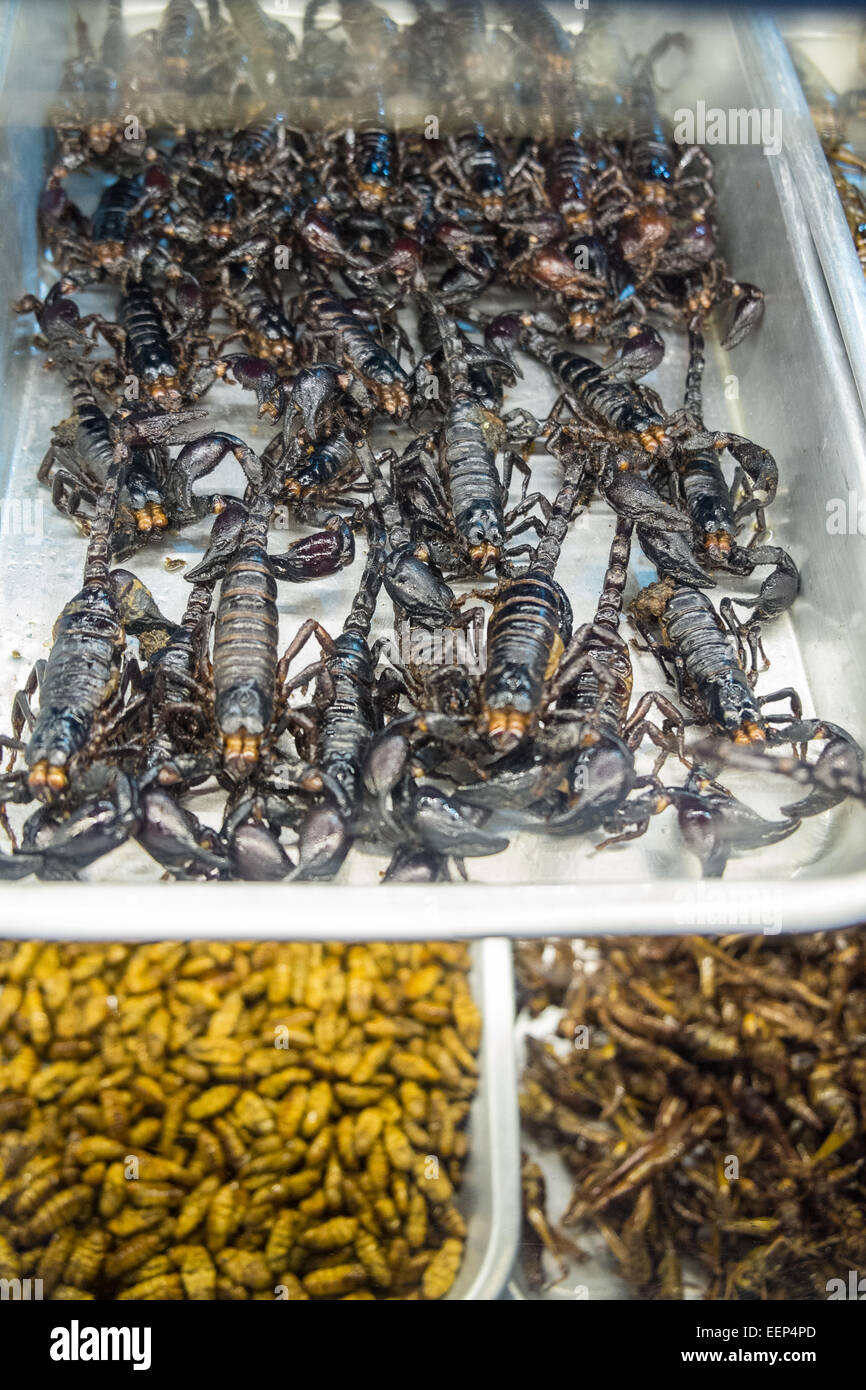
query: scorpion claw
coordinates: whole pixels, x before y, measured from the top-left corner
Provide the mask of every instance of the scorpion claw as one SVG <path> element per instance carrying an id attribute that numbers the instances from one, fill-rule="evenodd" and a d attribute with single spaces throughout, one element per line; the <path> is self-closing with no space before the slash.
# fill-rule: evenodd
<path id="1" fill-rule="evenodd" d="M 433 850 L 408 846 L 398 846 L 383 876 L 383 882 L 416 883 L 428 883 L 448 880 L 447 859 Z"/>
<path id="2" fill-rule="evenodd" d="M 423 783 L 413 787 L 409 813 L 412 830 L 427 848 L 441 854 L 463 857 L 485 856 L 501 852 L 508 847 L 508 840 L 491 834 L 482 828 L 487 817 L 485 812 L 463 803 L 458 796 L 450 797 L 432 784 Z"/>
<path id="3" fill-rule="evenodd" d="M 651 522 L 637 524 L 635 532 L 640 546 L 647 558 L 656 569 L 660 576 L 670 576 L 679 582 L 702 588 L 715 587 L 715 581 L 700 568 L 694 556 L 690 539 L 683 532 L 662 530 Z"/>
<path id="4" fill-rule="evenodd" d="M 237 498 L 229 498 L 218 513 L 211 530 L 208 548 L 198 565 L 187 571 L 185 577 L 189 583 L 209 584 L 221 577 L 237 548 L 248 514 L 247 506 Z"/>
<path id="5" fill-rule="evenodd" d="M 730 329 L 722 341 L 721 346 L 726 350 L 730 350 L 737 346 L 761 320 L 764 310 L 764 293 L 754 285 L 742 283 L 734 286 L 731 297 L 737 300 Z"/>
<path id="6" fill-rule="evenodd" d="M 229 842 L 229 854 L 234 872 L 241 878 L 248 881 L 277 881 L 285 879 L 296 868 L 280 844 L 278 836 L 270 831 L 264 824 L 250 819 L 240 824 L 234 831 Z"/>
<path id="7" fill-rule="evenodd" d="M 680 829 L 687 844 L 700 859 L 703 877 L 721 877 L 730 856 L 741 850 L 748 850 L 777 843 L 792 834 L 800 825 L 799 819 L 788 819 L 776 822 L 766 820 L 730 794 L 712 790 L 694 792 L 681 788 L 671 788 L 665 790 L 669 801 L 676 806 Z"/>
<path id="8" fill-rule="evenodd" d="M 305 817 L 299 832 L 300 859 L 292 877 L 306 879 L 330 879 L 337 873 L 349 850 L 352 838 L 342 815 L 332 805 L 324 804 L 312 808 Z"/>

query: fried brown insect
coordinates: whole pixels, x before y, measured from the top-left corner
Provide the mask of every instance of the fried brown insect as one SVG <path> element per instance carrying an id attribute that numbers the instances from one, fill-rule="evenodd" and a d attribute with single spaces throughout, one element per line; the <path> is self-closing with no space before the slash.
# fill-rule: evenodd
<path id="1" fill-rule="evenodd" d="M 866 1149 L 856 1114 L 866 1095 L 858 1041 L 866 997 L 866 932 L 855 931 L 773 941 L 759 937 L 601 939 L 590 953 L 546 942 L 521 946 L 519 970 L 534 1000 L 540 993 L 561 1009 L 557 1045 L 530 1037 L 521 1097 L 523 1125 L 536 1142 L 559 1153 L 575 1184 L 562 1226 L 601 1233 L 619 1273 L 638 1297 L 654 1299 L 681 1298 L 687 1282 L 705 1298 L 826 1298 L 829 1280 L 866 1254 L 864 1224 L 857 1217 Z M 544 1278 L 537 1239 L 558 1259 L 565 1251 L 545 1212 L 543 1175 L 531 1162 L 525 1172 L 524 1217 L 534 1234 L 527 1252 L 530 1283 Z"/>

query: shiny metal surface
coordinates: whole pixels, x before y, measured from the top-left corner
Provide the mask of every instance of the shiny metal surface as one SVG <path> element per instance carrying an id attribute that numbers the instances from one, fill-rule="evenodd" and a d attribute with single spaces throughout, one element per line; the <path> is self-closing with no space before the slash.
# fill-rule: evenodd
<path id="1" fill-rule="evenodd" d="M 481 1050 L 479 1087 L 472 1104 L 470 1120 L 470 1152 L 458 1203 L 468 1222 L 468 1233 L 462 1269 L 448 1296 L 448 1300 L 489 1301 L 502 1295 L 516 1258 L 520 1228 L 520 1143 L 513 1033 L 515 1003 L 511 943 L 504 939 L 488 938 L 475 944 L 471 984 L 484 1021 Z"/>
<path id="2" fill-rule="evenodd" d="M 791 167 L 814 240 L 863 405 L 866 410 L 866 280 L 860 267 L 849 231 L 793 61 L 798 49 L 806 54 L 838 93 L 866 87 L 866 73 L 857 64 L 863 29 L 863 15 L 852 9 L 837 15 L 827 10 L 808 17 L 797 11 L 780 12 L 775 19 L 761 18 L 754 25 L 752 49 L 765 83 L 775 92 L 775 103 L 784 108 L 785 140 Z M 787 44 L 795 44 L 793 55 Z M 863 121 L 857 126 L 863 135 Z"/>

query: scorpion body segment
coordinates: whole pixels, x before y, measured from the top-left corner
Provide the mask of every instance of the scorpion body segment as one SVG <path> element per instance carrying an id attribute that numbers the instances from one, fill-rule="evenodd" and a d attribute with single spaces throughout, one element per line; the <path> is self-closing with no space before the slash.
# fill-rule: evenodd
<path id="1" fill-rule="evenodd" d="M 270 289 L 256 277 L 248 274 L 239 288 L 228 295 L 227 305 L 251 352 L 258 357 L 290 365 L 294 357 L 294 330 Z"/>
<path id="2" fill-rule="evenodd" d="M 263 172 L 281 148 L 285 134 L 284 123 L 278 118 L 257 123 L 240 131 L 233 138 L 226 159 L 226 165 L 228 176 L 238 182 L 246 182 Z"/>
<path id="3" fill-rule="evenodd" d="M 88 744 L 97 715 L 118 687 L 120 659 L 124 644 L 124 628 L 117 602 L 107 585 L 95 581 L 86 584 L 65 606 L 55 626 L 55 635 L 40 689 L 40 708 L 27 749 L 30 788 L 35 795 L 49 796 L 66 789 L 70 761 Z"/>
<path id="4" fill-rule="evenodd" d="M 500 556 L 505 537 L 503 487 L 496 465 L 496 454 L 504 439 L 504 430 L 498 418 L 467 394 L 459 394 L 452 402 L 442 428 L 441 453 L 456 528 L 466 543 L 471 561 L 481 570 Z"/>
<path id="5" fill-rule="evenodd" d="M 404 370 L 385 348 L 367 331 L 351 311 L 332 291 L 323 288 L 309 291 L 303 302 L 302 311 L 306 323 L 318 332 L 332 336 L 347 362 L 380 403 L 382 409 L 398 418 L 408 412 L 409 406 L 408 388 L 409 380 Z"/>
<path id="6" fill-rule="evenodd" d="M 695 529 L 699 545 L 710 560 L 724 561 L 734 547 L 737 527 L 729 489 L 724 477 L 717 452 L 712 449 L 694 454 L 684 454 L 676 464 L 684 504 Z"/>
<path id="7" fill-rule="evenodd" d="M 121 322 L 126 334 L 126 355 L 130 370 L 141 380 L 148 397 L 167 404 L 179 401 L 179 387 L 178 366 L 174 351 L 170 343 L 164 322 L 151 290 L 145 284 L 136 284 L 129 287 L 121 299 L 120 312 Z"/>
<path id="8" fill-rule="evenodd" d="M 277 584 L 267 547 L 267 530 L 271 505 L 266 499 L 253 507 L 234 558 L 229 564 L 221 586 L 215 622 L 213 662 L 216 719 L 223 741 L 224 759 L 227 770 L 236 777 L 244 776 L 258 760 L 262 739 L 272 721 L 276 690 L 278 626 Z"/>
<path id="9" fill-rule="evenodd" d="M 140 178 L 119 177 L 106 188 L 101 196 L 91 222 L 91 235 L 96 265 L 110 271 L 122 260 L 130 233 L 129 214 L 142 198 L 143 188 Z"/>
<path id="10" fill-rule="evenodd" d="M 378 91 L 371 104 L 373 108 L 351 133 L 351 169 L 353 190 L 360 206 L 366 212 L 374 212 L 382 206 L 390 196 L 397 177 L 397 142 L 393 132 L 388 129 L 384 99 Z"/>
<path id="11" fill-rule="evenodd" d="M 508 364 L 494 354 L 486 355 L 478 349 L 472 351 L 451 317 L 434 300 L 428 300 L 425 307 L 435 325 L 441 348 L 448 385 L 448 403 L 440 437 L 440 467 L 449 494 L 455 527 L 464 544 L 473 567 L 482 570 L 500 557 L 507 533 L 505 506 L 507 492 L 496 465 L 496 455 L 508 443 L 508 427 L 499 415 L 478 400 L 473 389 L 472 369 L 488 363 L 508 368 Z"/>
<path id="12" fill-rule="evenodd" d="M 324 669 L 333 685 L 334 695 L 322 713 L 317 768 L 336 792 L 339 810 L 350 817 L 358 806 L 364 757 L 376 727 L 373 704 L 374 660 L 368 641 L 376 597 L 382 581 L 383 539 L 372 525 L 369 529 L 369 550 L 359 587 L 342 631 L 334 641 L 334 652 L 325 658 Z"/>
<path id="13" fill-rule="evenodd" d="M 202 43 L 203 23 L 193 0 L 169 0 L 161 18 L 158 34 L 159 50 L 165 69 L 179 79 L 185 78 L 189 71 L 192 56 Z"/>
<path id="14" fill-rule="evenodd" d="M 516 746 L 526 734 L 538 713 L 545 681 L 552 676 L 571 636 L 572 618 L 570 603 L 560 585 L 547 574 L 530 568 L 526 573 L 506 583 L 497 597 L 488 625 L 488 662 L 482 686 L 483 725 L 488 738 L 503 751 Z"/>
<path id="15" fill-rule="evenodd" d="M 699 590 L 677 585 L 670 579 L 663 579 L 643 590 L 631 609 L 640 623 L 645 615 L 654 617 L 658 624 L 664 648 L 662 654 L 670 654 L 680 672 L 686 694 L 697 700 L 711 722 L 739 743 L 763 743 L 766 739 L 766 726 L 759 702 L 741 665 L 735 648 L 709 598 Z"/>

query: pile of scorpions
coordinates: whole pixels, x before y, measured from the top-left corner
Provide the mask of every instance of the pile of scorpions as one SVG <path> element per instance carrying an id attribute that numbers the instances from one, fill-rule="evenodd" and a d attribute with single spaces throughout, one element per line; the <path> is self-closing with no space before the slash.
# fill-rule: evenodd
<path id="1" fill-rule="evenodd" d="M 355 844 L 391 856 L 385 880 L 432 882 L 507 847 L 511 833 L 632 840 L 669 806 L 704 875 L 720 876 L 730 856 L 783 840 L 805 819 L 866 791 L 861 748 L 842 727 L 805 714 L 793 688 L 757 693 L 763 626 L 789 608 L 800 587 L 796 565 L 765 528 L 779 473 L 768 448 L 703 420 L 704 330 L 711 316 L 731 318 L 722 345 L 731 350 L 760 323 L 763 293 L 730 277 L 718 244 L 712 163 L 701 149 L 674 145 L 658 109 L 657 64 L 689 49 L 685 35 L 666 35 L 641 57 L 629 57 L 611 12 L 594 3 L 576 36 L 537 0 L 486 8 L 479 0 L 415 1 L 416 21 L 402 28 L 369 0 L 342 0 L 330 28 L 310 0 L 299 37 L 253 0 L 170 0 L 154 28 L 131 37 L 115 0 L 98 43 L 81 23 L 52 120 L 53 152 L 37 211 L 52 287 L 15 307 L 37 319 L 39 345 L 65 382 L 73 413 L 56 428 L 37 476 L 87 541 L 82 586 L 60 612 L 47 660 L 39 662 L 14 702 L 0 814 L 11 847 L 0 856 L 0 878 L 71 878 L 130 838 L 178 879 L 331 879 Z M 556 569 L 574 520 L 595 499 L 614 533 L 595 611 L 576 616 Z M 169 617 L 126 562 L 213 515 L 205 556 L 183 575 L 190 589 Z M 356 535 L 364 548 L 354 597 L 338 633 L 309 617 L 286 644 L 278 629 L 278 586 L 325 583 L 354 562 Z M 372 633 L 384 597 L 412 634 L 485 633 L 486 666 L 402 659 Z M 771 770 L 805 788 L 805 796 L 768 821 L 715 780 L 724 767 Z M 631 645 L 621 628 L 633 542 L 659 575 L 630 602 L 630 623 L 659 662 L 669 689 L 634 694 Z M 239 386 L 271 438 L 258 452 L 238 434 L 197 424 L 215 382 Z M 688 335 L 689 361 L 681 405 L 671 411 L 643 380 L 665 355 L 662 327 Z M 545 420 L 506 402 L 527 358 L 541 364 L 560 394 Z M 204 825 L 190 803 L 214 786 L 226 794 L 221 828 Z M 394 114 L 407 90 L 441 115 L 437 125 L 399 122 Z M 532 449 L 553 459 L 561 481 L 551 498 L 532 485 Z M 269 530 L 278 506 L 306 533 L 279 554 Z M 760 571 L 752 598 L 712 600 L 707 590 Z M 240 470 L 237 494 L 200 488 L 219 464 Z M 71 196 L 69 175 L 87 173 L 95 196 L 88 216 Z M 96 284 L 114 314 L 84 313 L 74 296 Z M 223 115 L 196 129 L 176 112 L 213 108 L 220 92 Z M 338 129 L 314 118 L 322 92 L 345 114 Z M 375 437 L 396 422 L 411 436 L 400 452 Z M 38 803 L 16 832 L 5 807 Z M 685 767 L 678 784 L 662 774 L 670 759 Z M 635 760 L 652 745 L 652 771 Z"/>

